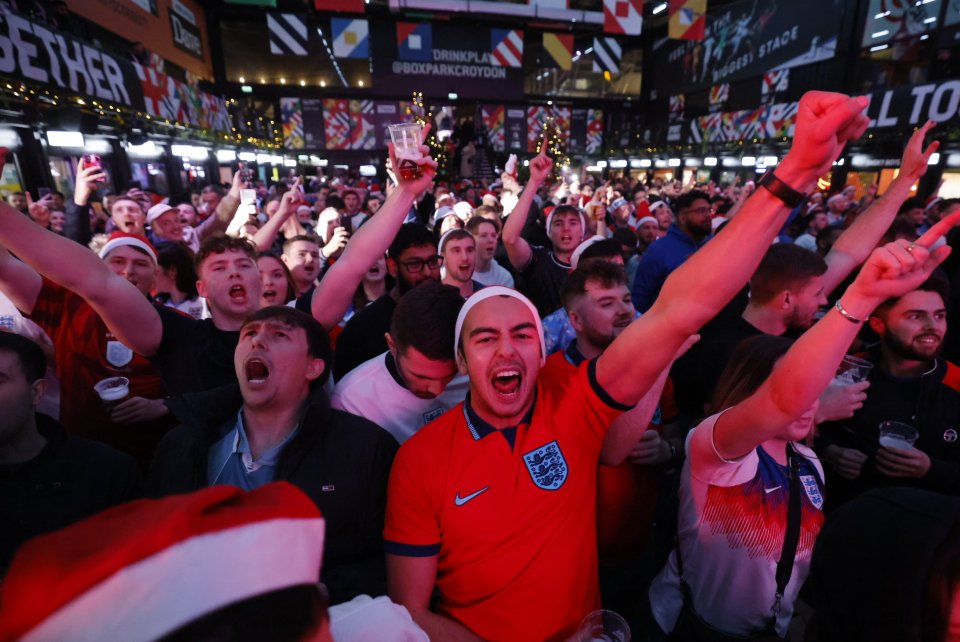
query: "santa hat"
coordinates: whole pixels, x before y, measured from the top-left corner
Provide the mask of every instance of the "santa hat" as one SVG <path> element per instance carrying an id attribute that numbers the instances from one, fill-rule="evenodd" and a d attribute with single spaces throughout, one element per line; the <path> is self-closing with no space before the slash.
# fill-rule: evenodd
<path id="1" fill-rule="evenodd" d="M 556 208 L 549 206 L 543 210 L 547 215 L 545 228 L 549 236 L 552 222 Z M 579 216 L 581 225 L 581 235 L 586 234 L 587 231 L 586 224 L 583 212 L 577 207 L 577 212 Z"/>
<path id="2" fill-rule="evenodd" d="M 115 231 L 110 236 L 99 252 L 99 257 L 103 260 L 111 251 L 123 246 L 129 246 L 137 248 L 147 254 L 153 261 L 155 265 L 158 264 L 157 254 L 155 249 L 146 237 L 140 235 L 117 231 Z"/>
<path id="3" fill-rule="evenodd" d="M 531 301 L 517 290 L 503 286 L 495 285 L 485 287 L 467 298 L 457 317 L 455 329 L 455 351 L 459 353 L 461 331 L 466 318 L 472 308 L 484 300 L 497 296 L 505 296 L 513 298 L 525 304 L 531 313 L 535 323 L 540 343 L 541 353 L 541 366 L 546 360 L 546 351 L 543 327 L 538 311 Z"/>
<path id="4" fill-rule="evenodd" d="M 193 493 L 123 504 L 76 523 L 64 529 L 32 539 L 21 546 L 0 589 L 0 640 L 121 640 L 133 642 L 157 639 L 215 610 L 258 595 L 295 586 L 316 584 L 319 578 L 324 538 L 324 522 L 315 504 L 302 491 L 285 482 L 277 482 L 248 493 L 232 486 L 215 486 Z"/>
<path id="5" fill-rule="evenodd" d="M 651 216 L 645 216 L 640 218 L 637 222 L 637 226 L 638 228 L 644 224 L 650 222 L 648 223 L 653 223 L 659 225 L 659 223 L 655 217 Z"/>

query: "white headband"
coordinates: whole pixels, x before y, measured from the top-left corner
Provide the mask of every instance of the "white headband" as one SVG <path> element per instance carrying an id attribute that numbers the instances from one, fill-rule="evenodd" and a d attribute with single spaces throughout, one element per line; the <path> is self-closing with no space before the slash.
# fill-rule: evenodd
<path id="1" fill-rule="evenodd" d="M 101 249 L 98 256 L 103 260 L 110 252 L 119 247 L 126 246 L 136 247 L 146 253 L 152 260 L 156 266 L 158 263 L 157 255 L 153 248 L 146 242 L 134 236 L 118 236 L 107 241 Z"/>
<path id="2" fill-rule="evenodd" d="M 605 240 L 604 236 L 595 235 L 581 242 L 572 253 L 570 262 L 573 269 L 577 268 L 580 257 L 584 251 L 595 243 Z"/>
<path id="3" fill-rule="evenodd" d="M 466 318 L 470 310 L 479 303 L 489 298 L 497 296 L 505 296 L 513 298 L 525 304 L 534 318 L 541 349 L 541 365 L 545 363 L 546 353 L 544 335 L 542 324 L 538 311 L 529 299 L 514 289 L 503 286 L 494 285 L 485 287 L 469 297 L 461 309 L 456 321 L 455 334 L 455 352 L 459 351 L 461 331 Z"/>
<path id="4" fill-rule="evenodd" d="M 548 215 L 546 221 L 546 232 L 549 237 L 553 217 L 556 210 L 554 207 Z M 585 234 L 587 229 L 584 216 L 582 211 L 577 208 L 577 211 L 580 219 L 581 225 L 581 238 Z"/>
<path id="5" fill-rule="evenodd" d="M 637 227 L 638 227 L 648 222 L 651 222 L 655 224 L 659 224 L 656 218 L 652 216 L 645 216 L 637 221 Z"/>

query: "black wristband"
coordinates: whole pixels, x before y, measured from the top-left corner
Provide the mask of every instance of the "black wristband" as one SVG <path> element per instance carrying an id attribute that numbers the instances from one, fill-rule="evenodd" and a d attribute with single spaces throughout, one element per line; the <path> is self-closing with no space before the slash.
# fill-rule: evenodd
<path id="1" fill-rule="evenodd" d="M 758 185 L 764 188 L 791 208 L 795 208 L 801 205 L 807 197 L 807 195 L 794 189 L 777 177 L 773 170 L 769 170 L 760 180 Z"/>

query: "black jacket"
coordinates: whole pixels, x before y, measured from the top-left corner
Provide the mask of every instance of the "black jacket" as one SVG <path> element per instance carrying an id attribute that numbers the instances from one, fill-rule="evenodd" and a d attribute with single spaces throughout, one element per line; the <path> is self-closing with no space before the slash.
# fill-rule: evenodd
<path id="1" fill-rule="evenodd" d="M 883 371 L 878 358 L 871 358 L 876 365 L 870 373 L 870 386 L 863 406 L 850 420 L 821 425 L 818 446 L 821 452 L 830 444 L 859 450 L 869 456 L 858 479 L 851 481 L 836 475 L 829 478 L 827 499 L 833 506 L 870 488 L 889 486 L 914 486 L 938 492 L 960 496 L 960 368 L 942 359 L 936 359 L 932 368 L 918 379 L 899 379 Z M 899 421 L 916 427 L 920 435 L 915 446 L 930 457 L 931 467 L 927 474 L 921 479 L 891 478 L 877 472 L 875 457 L 879 444 L 878 424 L 888 420 Z"/>
<path id="2" fill-rule="evenodd" d="M 135 499 L 141 495 L 142 481 L 137 464 L 132 458 L 104 444 L 67 434 L 63 427 L 49 416 L 37 413 L 37 429 L 48 442 L 37 456 L 24 463 L 0 466 L 0 549 L 0 578 L 12 559 L 15 550 L 26 539 L 61 528 L 116 504 Z"/>
<path id="3" fill-rule="evenodd" d="M 298 433 L 283 450 L 277 466 L 276 479 L 292 482 L 311 497 L 320 509 L 326 522 L 322 578 L 330 593 L 332 603 L 346 601 L 360 594 L 381 595 L 386 590 L 382 538 L 389 472 L 398 444 L 390 434 L 367 420 L 329 407 L 325 395 L 319 392 L 309 401 Z M 148 492 L 155 496 L 191 491 L 207 486 L 207 461 L 209 448 L 231 430 L 243 401 L 238 386 L 233 385 L 171 399 L 166 403 L 183 425 L 168 433 L 159 446 L 148 478 Z"/>

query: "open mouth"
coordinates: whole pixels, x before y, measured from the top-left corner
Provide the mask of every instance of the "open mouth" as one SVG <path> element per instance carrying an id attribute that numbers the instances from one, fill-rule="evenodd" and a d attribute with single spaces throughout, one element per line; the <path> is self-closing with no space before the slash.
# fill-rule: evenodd
<path id="1" fill-rule="evenodd" d="M 368 274 L 371 276 L 377 276 L 380 274 L 380 270 L 379 265 L 368 270 Z"/>
<path id="2" fill-rule="evenodd" d="M 492 379 L 492 384 L 496 392 L 500 395 L 506 397 L 515 397 L 519 392 L 522 381 L 522 377 L 520 371 L 515 369 L 509 369 L 497 372 Z"/>
<path id="3" fill-rule="evenodd" d="M 262 298 L 263 300 L 271 303 L 275 301 L 277 296 L 277 292 L 272 289 L 267 289 L 262 292 Z"/>
<path id="4" fill-rule="evenodd" d="M 458 267 L 460 271 L 465 272 L 463 273 L 469 272 L 471 268 L 470 264 L 460 264 Z"/>
<path id="5" fill-rule="evenodd" d="M 248 383 L 253 384 L 263 384 L 269 377 L 269 369 L 265 363 L 258 359 L 254 358 L 247 361 L 245 365 L 245 376 Z"/>
<path id="6" fill-rule="evenodd" d="M 244 286 L 238 284 L 232 286 L 229 290 L 229 294 L 230 298 L 234 301 L 240 302 L 246 300 L 246 291 Z"/>

